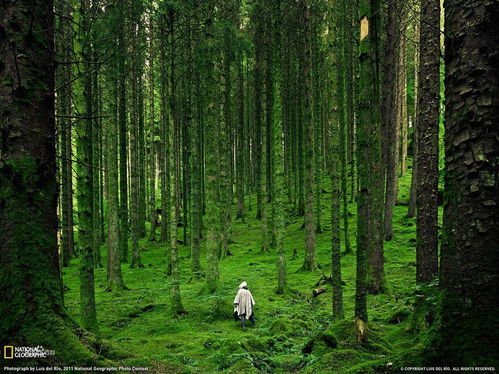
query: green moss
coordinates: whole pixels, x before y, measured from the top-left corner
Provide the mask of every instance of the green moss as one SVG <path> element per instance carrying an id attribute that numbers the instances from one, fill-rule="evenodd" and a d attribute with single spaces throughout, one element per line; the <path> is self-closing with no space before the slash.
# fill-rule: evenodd
<path id="1" fill-rule="evenodd" d="M 357 344 L 353 320 L 355 285 L 355 255 L 346 255 L 341 257 L 345 315 L 348 319 L 331 321 L 331 293 L 327 292 L 312 300 L 310 296 L 321 274 L 310 272 L 296 272 L 303 264 L 303 245 L 304 231 L 299 229 L 304 221 L 293 216 L 284 217 L 290 222 L 286 227 L 285 249 L 290 256 L 294 247 L 298 249 L 298 258 L 288 257 L 288 286 L 297 292 L 281 296 L 275 295 L 276 279 L 276 253 L 260 253 L 254 243 L 260 243 L 261 222 L 255 220 L 255 203 L 247 213 L 246 221 L 234 220 L 232 238 L 237 243 L 229 245 L 232 255 L 220 261 L 220 279 L 217 292 L 211 295 L 199 295 L 205 280 L 190 277 L 190 246 L 179 246 L 181 291 L 183 304 L 189 315 L 174 316 L 171 309 L 168 282 L 165 272 L 166 261 L 163 243 L 142 240 L 139 245 L 148 249 L 140 254 L 147 268 L 139 271 L 122 266 L 124 283 L 131 289 L 117 293 L 106 292 L 106 267 L 95 269 L 97 315 L 101 337 L 134 356 L 113 361 L 120 362 L 143 359 L 159 372 L 175 372 L 212 373 L 220 371 L 231 373 L 250 373 L 263 372 L 286 373 L 296 371 L 307 373 L 345 373 L 352 368 L 375 367 L 382 368 L 389 360 L 395 364 L 403 358 L 417 362 L 418 358 L 411 355 L 422 351 L 422 340 L 426 339 L 427 329 L 420 335 L 406 332 L 413 314 L 393 325 L 385 322 L 401 310 L 411 310 L 415 289 L 415 267 L 406 265 L 415 261 L 414 243 L 415 231 L 414 219 L 406 219 L 407 207 L 397 205 L 394 210 L 394 240 L 385 243 L 387 293 L 368 296 L 368 343 L 363 346 Z M 233 317 L 233 301 L 239 282 L 246 280 L 255 299 L 256 328 L 249 323 L 244 331 Z M 79 285 L 77 264 L 64 269 L 64 284 L 70 288 L 65 294 L 66 307 L 73 318 L 79 320 Z M 330 231 L 323 225 L 323 232 L 317 234 L 317 260 L 327 269 L 331 268 Z M 329 199 L 324 197 L 322 222 L 329 222 Z M 400 179 L 401 190 L 408 192 L 411 180 L 409 175 Z M 301 351 L 307 343 L 315 339 L 317 345 L 310 353 L 305 354 Z M 206 268 L 204 242 L 202 242 L 201 265 Z M 356 215 L 349 216 L 350 227 L 356 228 Z M 351 229 L 351 242 L 355 244 L 355 230 Z M 103 246 L 102 256 L 105 263 L 107 249 Z M 324 188 L 329 189 L 329 181 L 324 179 Z M 142 311 L 151 304 L 154 308 Z M 350 212 L 357 211 L 352 204 Z"/>

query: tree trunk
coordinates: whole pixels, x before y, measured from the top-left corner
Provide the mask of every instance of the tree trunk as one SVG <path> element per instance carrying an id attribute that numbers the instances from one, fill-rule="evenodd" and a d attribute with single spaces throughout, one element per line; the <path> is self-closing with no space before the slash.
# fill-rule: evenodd
<path id="1" fill-rule="evenodd" d="M 154 64 L 155 57 L 154 42 L 154 23 L 152 15 L 149 21 L 149 102 L 149 208 L 150 222 L 149 241 L 156 241 L 156 232 L 158 217 L 156 210 L 156 149 L 157 149 L 155 137 L 156 137 L 155 114 L 155 93 Z"/>
<path id="2" fill-rule="evenodd" d="M 93 109 L 92 116 L 92 174 L 92 193 L 93 227 L 92 229 L 94 257 L 94 266 L 99 268 L 103 267 L 101 257 L 101 253 L 100 249 L 101 245 L 101 238 L 100 193 L 100 186 L 102 182 L 100 179 L 101 172 L 100 151 L 100 139 L 102 135 L 99 119 L 100 115 L 99 100 L 100 93 L 99 91 L 98 70 L 91 73 L 93 101 L 92 105 Z M 95 54 L 92 50 L 92 60 L 95 60 Z"/>
<path id="3" fill-rule="evenodd" d="M 418 154 L 417 197 L 416 264 L 416 282 L 429 282 L 438 271 L 438 146 L 440 75 L 439 71 L 440 53 L 440 0 L 433 0 L 422 2 L 421 13 L 421 35 L 420 54 L 421 62 L 419 79 L 420 85 L 418 103 L 419 108 L 418 129 Z"/>
<path id="4" fill-rule="evenodd" d="M 61 194 L 60 198 L 61 202 L 62 220 L 61 248 L 62 252 L 63 266 L 67 267 L 74 254 L 73 210 L 73 206 L 72 202 L 73 196 L 72 178 L 73 174 L 72 165 L 72 145 L 71 138 L 72 134 L 71 117 L 72 112 L 71 97 L 71 89 L 72 73 L 70 64 L 65 64 L 62 68 L 62 77 L 61 82 L 63 86 L 60 93 L 61 119 L 61 154 L 62 158 L 61 163 Z M 62 47 L 64 50 L 64 61 L 69 62 L 71 58 L 72 40 L 71 28 L 67 26 L 67 21 L 61 17 L 61 27 L 67 35 L 64 40 Z M 63 2 L 61 4 L 61 12 L 64 17 L 68 17 L 71 12 L 71 7 Z"/>
<path id="5" fill-rule="evenodd" d="M 206 145 L 205 154 L 206 164 L 205 168 L 206 172 L 205 192 L 206 200 L 206 260 L 207 264 L 205 290 L 208 293 L 214 293 L 217 288 L 219 280 L 218 257 L 218 234 L 219 210 L 217 194 L 217 162 L 219 158 L 217 141 L 216 137 L 217 115 L 218 110 L 214 71 L 215 51 L 213 47 L 213 42 L 215 36 L 211 19 L 206 19 L 205 34 L 206 49 L 203 68 L 206 78 L 206 87 L 205 91 L 206 107 L 204 130 Z"/>
<path id="6" fill-rule="evenodd" d="M 192 189 L 191 200 L 191 215 L 192 219 L 191 230 L 191 270 L 194 276 L 199 277 L 201 272 L 200 258 L 201 246 L 202 207 L 202 186 L 201 181 L 203 178 L 200 163 L 202 158 L 201 153 L 201 146 L 200 142 L 202 129 L 201 119 L 202 117 L 201 80 L 199 71 L 196 71 L 195 86 L 195 106 L 197 112 L 191 128 L 191 142 L 192 146 L 191 153 L 191 164 L 190 162 L 191 172 Z"/>
<path id="7" fill-rule="evenodd" d="M 338 78 L 338 60 L 341 56 L 337 52 L 341 40 L 338 31 L 334 32 L 333 30 L 338 30 L 339 17 L 335 17 L 335 19 L 330 21 L 329 31 L 333 37 L 331 42 L 335 47 L 332 52 L 330 58 L 330 72 L 328 82 L 331 88 L 331 96 L 329 102 L 329 114 L 328 119 L 330 124 L 329 133 L 329 141 L 330 145 L 329 150 L 331 157 L 330 172 L 331 186 L 331 249 L 332 271 L 331 281 L 333 289 L 332 296 L 332 309 L 334 318 L 344 318 L 343 308 L 341 276 L 341 233 L 340 224 L 341 220 L 340 207 L 340 183 L 339 179 L 340 157 L 340 129 L 339 106 L 341 102 L 339 95 L 339 86 L 341 82 Z"/>
<path id="8" fill-rule="evenodd" d="M 118 104 L 119 130 L 119 174 L 120 204 L 120 244 L 121 262 L 128 262 L 128 244 L 129 232 L 128 209 L 128 191 L 127 148 L 127 110 L 126 85 L 127 73 L 126 56 L 127 50 L 125 38 L 126 28 L 126 2 L 124 1 L 120 4 L 119 11 L 119 32 L 118 36 L 119 54 L 118 66 L 119 72 L 119 100 Z"/>
<path id="9" fill-rule="evenodd" d="M 303 54 L 304 105 L 303 126 L 305 131 L 304 135 L 305 147 L 304 161 L 305 177 L 305 195 L 306 199 L 305 208 L 305 257 L 303 270 L 313 271 L 318 268 L 316 257 L 316 252 L 314 202 L 314 120 L 312 116 L 311 93 L 311 65 L 310 26 L 310 7 L 307 0 L 301 0 L 300 6 L 304 13 L 303 24 L 304 29 Z"/>
<path id="10" fill-rule="evenodd" d="M 413 128 L 412 142 L 413 146 L 413 155 L 412 164 L 411 183 L 409 205 L 407 216 L 413 219 L 416 215 L 417 181 L 418 169 L 417 156 L 419 152 L 418 147 L 418 134 L 417 130 L 418 126 L 419 108 L 418 104 L 419 90 L 419 65 L 420 63 L 419 48 L 415 46 L 414 51 L 414 103 Z M 420 32 L 419 17 L 416 16 L 415 26 L 414 24 L 415 32 L 415 42 L 420 44 Z"/>
<path id="11" fill-rule="evenodd" d="M 499 294 L 496 289 L 499 282 L 499 252 L 496 247 L 499 242 L 499 217 L 498 213 L 499 197 L 498 159 L 499 151 L 499 98 L 497 94 L 499 87 L 499 45 L 497 16 L 499 12 L 499 2 L 492 0 L 475 1 L 463 0 L 445 0 L 445 43 L 446 47 L 445 64 L 445 92 L 446 102 L 445 125 L 445 145 L 446 153 L 444 223 L 441 259 L 441 284 L 444 294 L 438 335 L 430 350 L 435 356 L 433 361 L 458 366 L 484 365 L 498 367 L 499 340 L 498 336 Z"/>
<path id="12" fill-rule="evenodd" d="M 119 208 L 120 210 L 119 201 L 118 156 L 118 136 L 120 123 L 119 112 L 119 98 L 118 93 L 120 88 L 119 75 L 119 63 L 113 65 L 115 75 L 110 78 L 114 79 L 113 96 L 113 113 L 114 117 L 108 121 L 107 132 L 109 136 L 107 136 L 107 185 L 108 196 L 107 203 L 107 225 L 108 229 L 107 252 L 107 279 L 109 291 L 120 290 L 126 288 L 123 282 L 121 270 L 120 235 Z M 118 56 L 113 56 L 117 62 Z"/>
<path id="13" fill-rule="evenodd" d="M 345 51 L 348 47 L 345 34 L 348 30 L 346 23 L 347 18 L 346 11 L 346 5 L 344 0 L 341 0 L 341 16 L 339 22 L 337 45 L 338 56 L 339 58 L 337 69 L 338 85 L 337 85 L 339 125 L 338 144 L 339 157 L 338 172 L 340 172 L 340 192 L 343 214 L 343 226 L 345 249 L 345 253 L 351 253 L 350 239 L 349 234 L 349 222 L 347 176 L 347 164 L 346 160 L 347 146 L 347 115 L 346 111 L 347 105 L 345 93 L 345 82 L 350 78 L 345 75 L 348 62 L 346 60 Z"/>
<path id="14" fill-rule="evenodd" d="M 255 4 L 254 12 L 253 16 L 256 28 L 255 33 L 255 56 L 254 79 L 254 115 L 255 117 L 254 122 L 255 140 L 254 138 L 255 168 L 255 183 L 257 198 L 257 208 L 256 219 L 261 220 L 263 205 L 261 186 L 262 172 L 262 153 L 265 151 L 262 147 L 263 141 L 262 137 L 263 115 L 263 107 L 262 103 L 263 87 L 264 53 L 264 48 L 263 41 L 264 35 L 263 14 L 263 6 L 259 0 Z"/>
<path id="15" fill-rule="evenodd" d="M 400 20 L 403 5 L 396 0 L 390 0 L 388 4 L 387 31 L 387 38 L 384 51 L 385 58 L 383 86 L 383 112 L 384 142 L 383 146 L 386 171 L 386 192 L 384 214 L 384 239 L 388 241 L 393 239 L 393 210 L 397 200 L 398 178 L 399 151 L 400 139 L 399 135 L 398 108 L 400 103 L 398 99 L 400 68 L 399 60 L 400 56 L 401 23 Z"/>
<path id="16" fill-rule="evenodd" d="M 137 31 L 135 21 L 140 15 L 137 5 L 134 1 L 130 9 L 132 18 L 131 33 L 131 67 L 130 72 L 131 88 L 130 92 L 131 98 L 130 129 L 130 178 L 131 204 L 130 208 L 132 251 L 131 249 L 132 259 L 130 265 L 131 268 L 139 268 L 143 267 L 140 257 L 139 240 L 141 234 L 140 227 L 140 164 L 140 149 L 139 139 L 140 135 L 139 102 L 139 89 L 140 79 L 138 75 L 138 44 Z"/>
<path id="17" fill-rule="evenodd" d="M 371 9 L 372 15 L 370 25 L 370 60 L 372 65 L 371 70 L 373 77 L 371 104 L 372 119 L 369 130 L 369 179 L 369 236 L 368 259 L 369 264 L 367 276 L 369 289 L 369 293 L 376 294 L 383 291 L 384 287 L 383 211 L 384 205 L 384 178 L 385 172 L 382 157 L 382 147 L 381 143 L 382 139 L 381 120 L 381 95 L 380 66 L 381 56 L 380 45 L 381 41 L 380 34 L 380 19 L 381 15 L 380 4 L 378 0 L 371 0 Z"/>
<path id="18" fill-rule="evenodd" d="M 93 159 L 92 144 L 92 85 L 90 72 L 91 64 L 90 44 L 88 40 L 90 23 L 88 19 L 89 9 L 89 0 L 81 0 L 74 11 L 75 24 L 79 25 L 75 40 L 75 50 L 79 60 L 77 75 L 81 77 L 75 81 L 76 101 L 76 107 L 81 118 L 77 123 L 76 129 L 77 143 L 77 156 L 79 161 L 77 165 L 78 216 L 79 222 L 78 230 L 80 253 L 80 310 L 82 327 L 96 333 L 98 329 L 96 314 L 95 302 L 93 233 L 93 201 L 92 197 L 93 179 L 93 172 L 92 163 Z"/>
<path id="19" fill-rule="evenodd" d="M 1 64 L 0 79 L 3 83 L 0 88 L 0 120 L 2 131 L 0 174 L 0 254 L 0 301 L 0 312 L 2 319 L 0 326 L 0 344 L 39 346 L 56 351 L 58 359 L 68 364 L 88 365 L 97 364 L 97 357 L 86 349 L 75 334 L 76 324 L 68 316 L 63 304 L 61 277 L 57 247 L 57 197 L 55 149 L 54 94 L 54 34 L 44 30 L 52 30 L 54 25 L 53 2 L 49 0 L 40 1 L 16 0 L 2 2 L 0 9 L 2 16 L 0 22 L 3 38 L 0 48 Z M 28 14 L 25 9 L 34 9 Z"/>

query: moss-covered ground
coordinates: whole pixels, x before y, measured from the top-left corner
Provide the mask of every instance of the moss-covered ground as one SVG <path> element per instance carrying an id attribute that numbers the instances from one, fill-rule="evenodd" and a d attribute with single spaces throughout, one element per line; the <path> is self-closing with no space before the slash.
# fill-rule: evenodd
<path id="1" fill-rule="evenodd" d="M 104 268 L 96 269 L 95 278 L 97 311 L 101 337 L 130 353 L 130 357 L 118 363 L 130 366 L 149 366 L 153 372 L 204 373 L 221 371 L 229 373 L 290 373 L 294 372 L 315 373 L 360 373 L 398 371 L 397 362 L 407 360 L 407 352 L 416 349 L 421 338 L 409 330 L 415 291 L 415 221 L 406 217 L 407 205 L 396 205 L 394 212 L 394 240 L 385 243 L 386 293 L 368 296 L 369 342 L 362 346 L 356 342 L 353 326 L 353 315 L 355 288 L 355 245 L 356 210 L 354 203 L 349 208 L 350 237 L 354 253 L 342 257 L 345 321 L 331 321 L 332 299 L 330 285 L 323 285 L 328 291 L 313 299 L 312 291 L 323 272 L 329 275 L 331 263 L 330 242 L 330 198 L 326 184 L 322 198 L 322 233 L 317 234 L 317 255 L 322 269 L 315 272 L 298 272 L 303 262 L 304 232 L 302 228 L 303 219 L 288 212 L 286 242 L 289 287 L 294 291 L 280 297 L 274 293 L 276 282 L 276 254 L 272 251 L 260 254 L 260 222 L 255 220 L 255 199 L 251 203 L 253 210 L 248 212 L 246 222 L 233 221 L 231 255 L 220 262 L 220 281 L 217 293 L 213 295 L 199 295 L 204 279 L 191 279 L 189 247 L 179 246 L 181 258 L 181 290 L 182 300 L 188 314 L 176 316 L 172 313 L 169 290 L 170 280 L 165 275 L 166 260 L 164 243 L 140 241 L 143 269 L 130 269 L 126 263 L 122 266 L 124 281 L 129 289 L 118 293 L 106 292 L 105 245 L 103 249 Z M 232 304 L 239 282 L 246 280 L 255 299 L 256 328 L 249 323 L 244 331 L 232 316 Z M 65 285 L 70 289 L 65 292 L 65 304 L 74 319 L 79 320 L 79 285 L 77 260 L 73 260 L 73 265 L 63 270 Z M 410 174 L 400 179 L 399 203 L 408 203 Z M 296 247 L 297 257 L 291 256 Z"/>

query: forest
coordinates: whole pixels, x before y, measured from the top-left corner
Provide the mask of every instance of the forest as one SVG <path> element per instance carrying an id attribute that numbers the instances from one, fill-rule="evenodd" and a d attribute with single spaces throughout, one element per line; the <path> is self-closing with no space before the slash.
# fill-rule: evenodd
<path id="1" fill-rule="evenodd" d="M 4 0 L 0 2 L 0 356 L 3 371 L 201 373 L 387 373 L 432 371 L 499 371 L 499 21 L 498 0 Z"/>

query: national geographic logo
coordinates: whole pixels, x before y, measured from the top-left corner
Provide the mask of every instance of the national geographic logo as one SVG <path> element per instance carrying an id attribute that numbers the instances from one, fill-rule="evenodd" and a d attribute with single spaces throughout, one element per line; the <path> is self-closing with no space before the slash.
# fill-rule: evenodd
<path id="1" fill-rule="evenodd" d="M 25 358 L 47 358 L 47 356 L 55 355 L 55 350 L 46 350 L 43 346 L 29 347 L 24 347 L 4 346 L 4 359 Z"/>
<path id="2" fill-rule="evenodd" d="M 4 346 L 4 359 L 13 359 L 14 357 L 14 347 L 12 346 Z"/>

